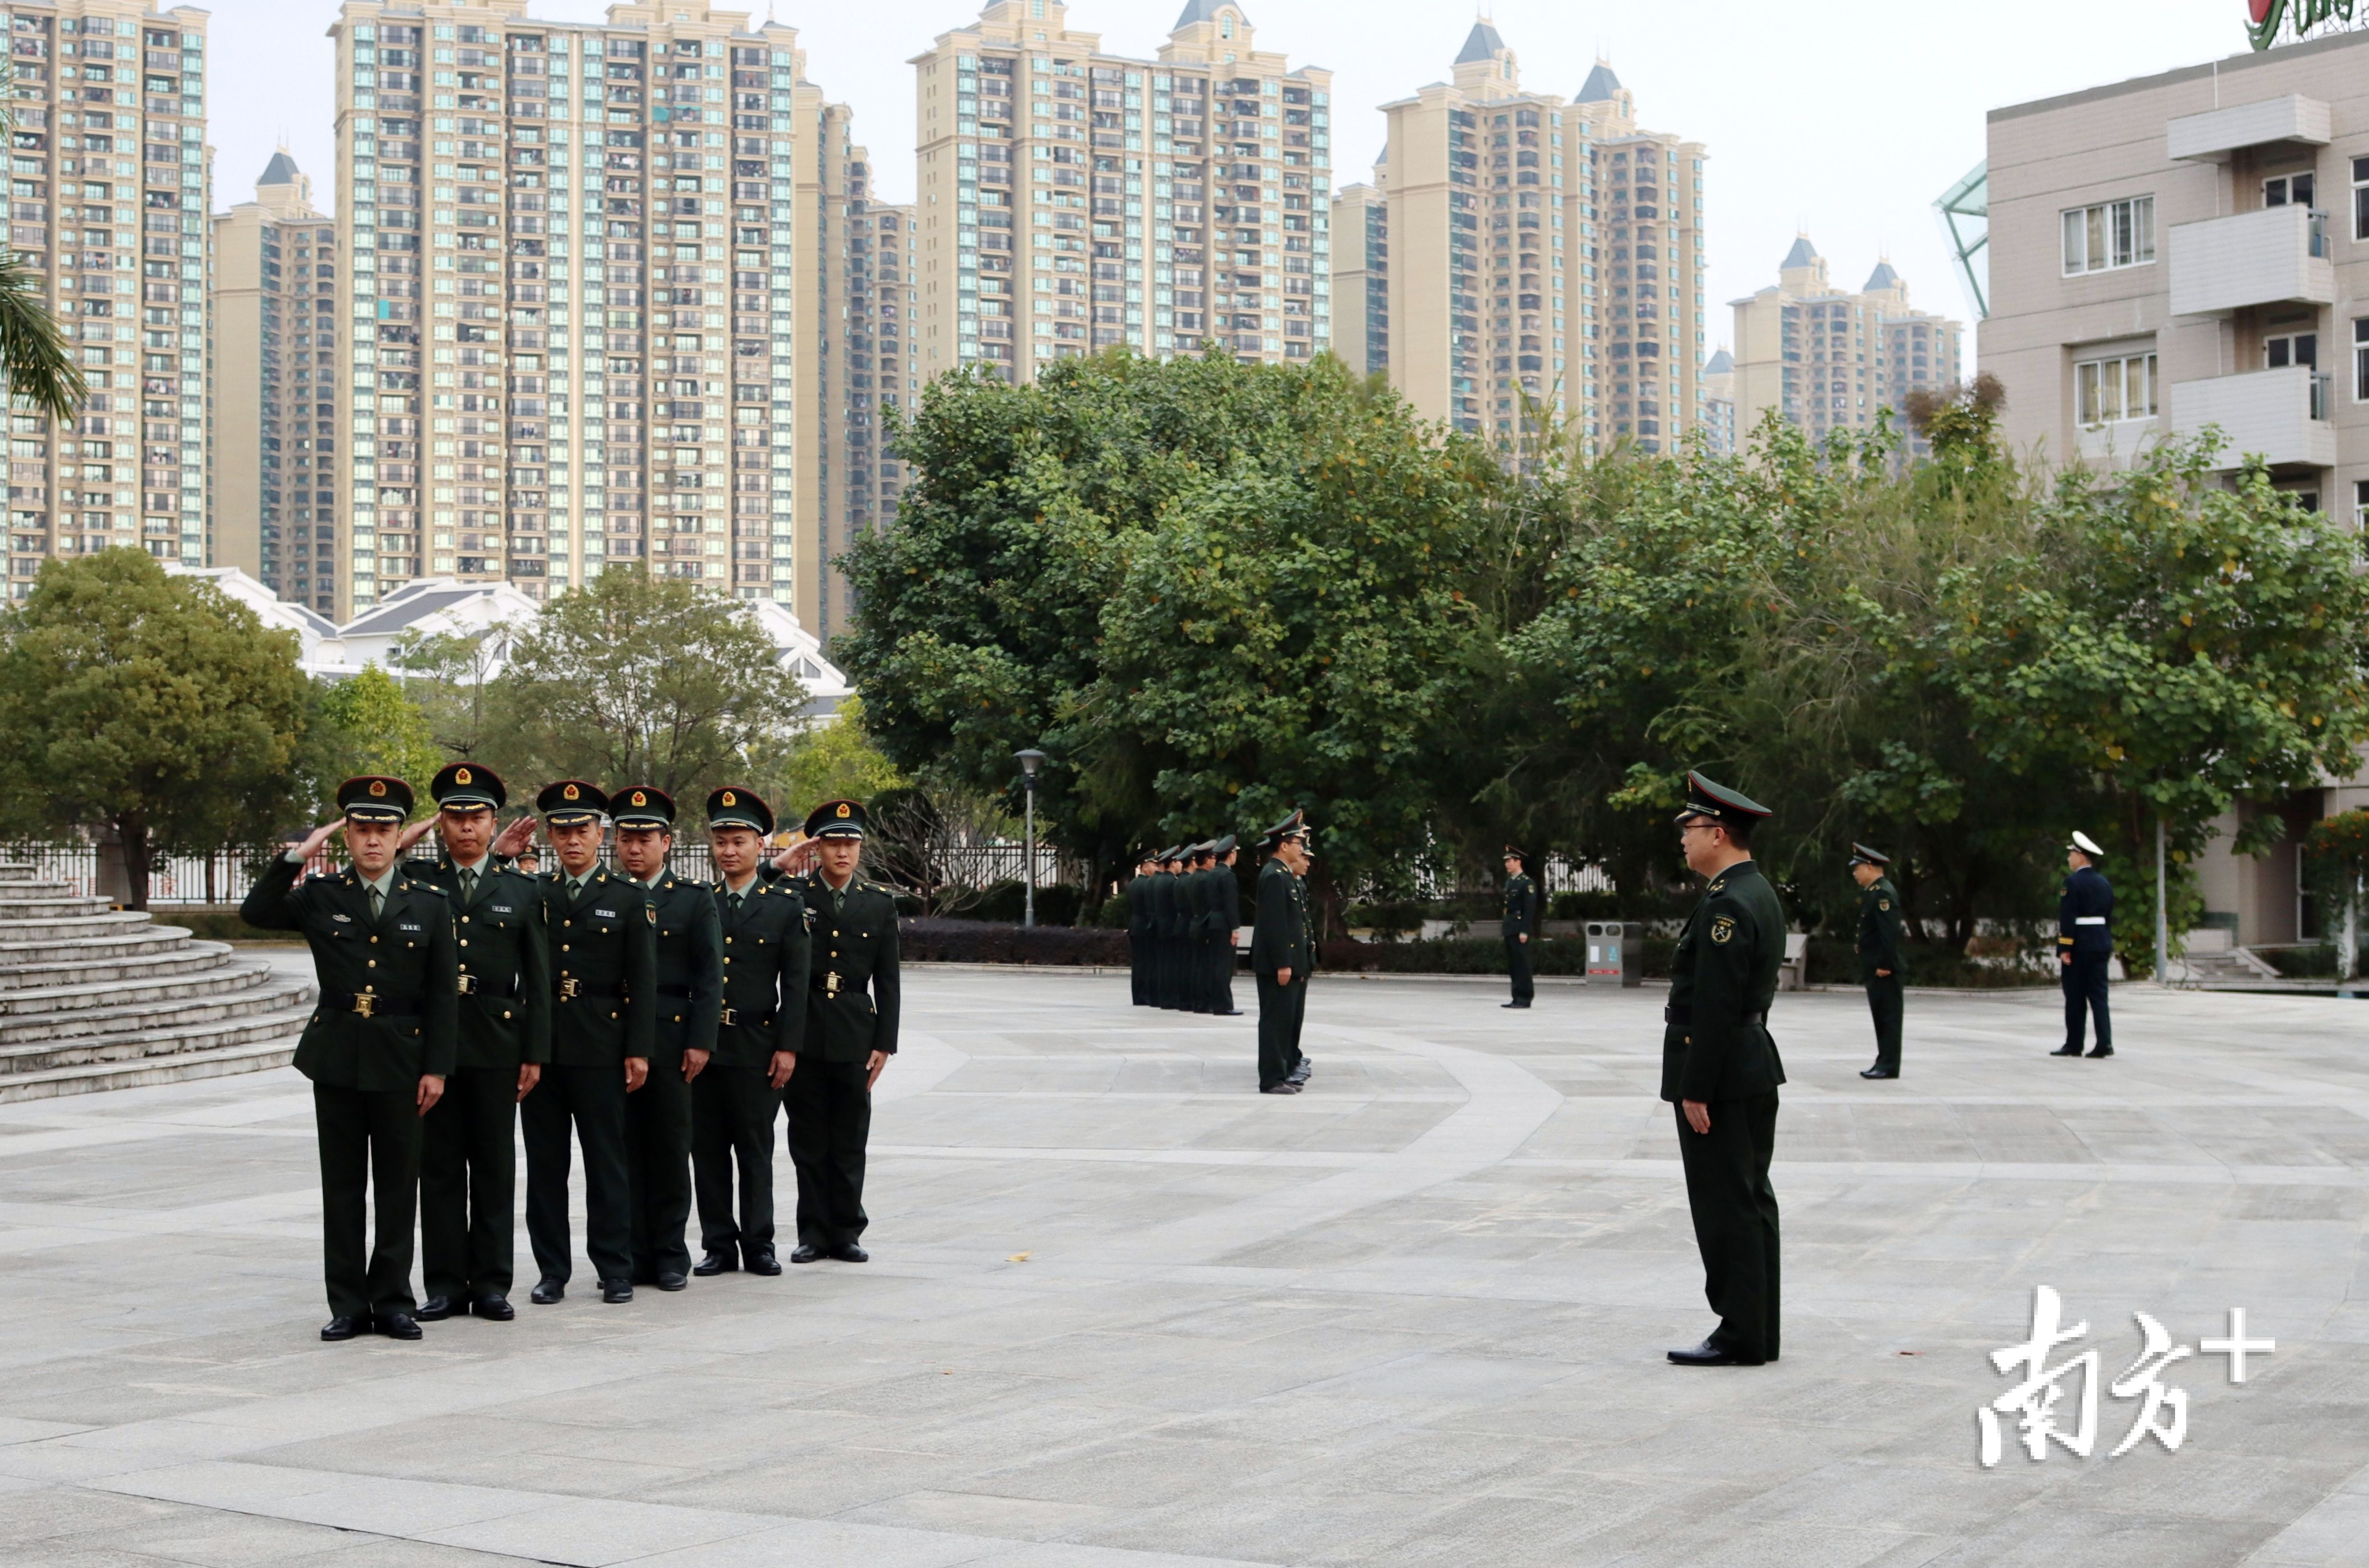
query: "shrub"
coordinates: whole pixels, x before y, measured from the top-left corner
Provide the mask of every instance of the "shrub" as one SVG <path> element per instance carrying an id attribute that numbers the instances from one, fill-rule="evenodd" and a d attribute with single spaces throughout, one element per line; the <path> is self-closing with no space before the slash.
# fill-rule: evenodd
<path id="1" fill-rule="evenodd" d="M 1092 927 L 1025 927 L 971 920 L 930 920 L 901 921 L 899 930 L 900 958 L 917 962 L 956 962 L 1057 967 L 1126 966 L 1130 959 L 1127 933 Z"/>

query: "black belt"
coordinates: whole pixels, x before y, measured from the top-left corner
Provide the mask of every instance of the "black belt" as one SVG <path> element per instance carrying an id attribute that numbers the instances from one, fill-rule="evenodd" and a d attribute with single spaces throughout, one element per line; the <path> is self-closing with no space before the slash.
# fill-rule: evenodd
<path id="1" fill-rule="evenodd" d="M 422 1003 L 417 999 L 400 999 L 366 991 L 361 993 L 345 992 L 322 992 L 322 1003 L 328 1011 L 357 1013 L 364 1017 L 395 1016 L 419 1016 L 422 1012 Z"/>
<path id="2" fill-rule="evenodd" d="M 678 984 L 660 984 L 658 989 L 660 995 L 689 1001 L 696 1001 L 704 999 L 704 993 L 698 987 Z"/>
<path id="3" fill-rule="evenodd" d="M 1664 1012 L 1664 1023 L 1680 1025 L 1691 1025 L 1694 1022 L 1692 1006 L 1665 1005 Z M 1767 1010 L 1744 1015 L 1741 1020 L 1742 1024 L 1766 1026 L 1768 1015 Z"/>
<path id="4" fill-rule="evenodd" d="M 614 982 L 596 982 L 571 978 L 556 979 L 554 986 L 554 997 L 559 1000 L 566 1000 L 580 996 L 609 998 L 624 998 L 626 993 L 624 985 Z"/>
<path id="5" fill-rule="evenodd" d="M 520 993 L 520 978 L 514 973 L 506 983 L 497 990 L 482 982 L 481 977 L 464 971 L 458 975 L 458 992 L 463 995 L 487 995 L 503 998 L 514 998 Z"/>
<path id="6" fill-rule="evenodd" d="M 727 1005 L 721 1010 L 718 1025 L 726 1027 L 740 1026 L 737 1010 Z M 777 1014 L 769 1013 L 747 1026 L 758 1029 L 769 1028 L 774 1024 Z"/>

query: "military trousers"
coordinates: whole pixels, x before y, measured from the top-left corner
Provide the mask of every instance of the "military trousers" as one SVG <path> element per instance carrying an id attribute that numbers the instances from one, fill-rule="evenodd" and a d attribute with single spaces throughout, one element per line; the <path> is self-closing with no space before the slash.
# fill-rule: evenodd
<path id="1" fill-rule="evenodd" d="M 482 1299 L 506 1298 L 513 1282 L 518 1068 L 464 1068 L 449 1074 L 443 1095 L 423 1119 L 419 1177 L 419 1224 L 424 1289 L 429 1299 L 442 1298 L 457 1305 Z"/>
<path id="2" fill-rule="evenodd" d="M 1534 1000 L 1534 987 L 1529 945 L 1516 934 L 1504 937 L 1511 985 L 1511 1001 L 1527 1005 Z"/>
<path id="3" fill-rule="evenodd" d="M 1219 1014 L 1230 1014 L 1236 1011 L 1232 991 L 1236 963 L 1236 953 L 1230 930 L 1219 933 L 1213 944 L 1208 961 L 1209 1011 Z"/>
<path id="4" fill-rule="evenodd" d="M 1139 932 L 1129 932 L 1131 1003 L 1137 1006 L 1151 1005 L 1152 997 L 1150 949 L 1151 942 L 1148 934 Z"/>
<path id="5" fill-rule="evenodd" d="M 1682 1105 L 1674 1105 L 1691 1217 L 1705 1273 L 1706 1297 L 1721 1322 L 1711 1342 L 1746 1360 L 1776 1360 L 1780 1346 L 1780 1219 L 1778 1203 L 1769 1177 L 1779 1097 L 1773 1089 L 1766 1094 L 1709 1104 L 1711 1131 L 1699 1134 L 1688 1124 Z"/>
<path id="6" fill-rule="evenodd" d="M 565 1283 L 573 1274 L 569 1212 L 570 1133 L 582 1149 L 586 1183 L 587 1253 L 600 1280 L 629 1281 L 632 1275 L 630 1203 L 624 1150 L 626 1093 L 622 1063 L 609 1066 L 545 1066 L 539 1084 L 520 1105 L 520 1120 L 527 1169 L 525 1216 L 531 1248 L 542 1276 Z"/>
<path id="7" fill-rule="evenodd" d="M 1308 982 L 1304 974 L 1295 973 L 1289 985 L 1278 984 L 1273 973 L 1256 975 L 1258 1001 L 1258 1075 L 1262 1091 L 1286 1080 L 1300 1060 L 1299 1042 Z"/>
<path id="8" fill-rule="evenodd" d="M 711 1063 L 692 1084 L 693 1177 L 703 1250 L 732 1256 L 737 1249 L 743 1261 L 774 1250 L 773 1138 L 784 1094 L 771 1086 L 769 1069 Z"/>
<path id="9" fill-rule="evenodd" d="M 2061 981 L 2065 998 L 2066 1044 L 2077 1051 L 2084 1047 L 2087 1023 L 2093 1017 L 2097 1047 L 2111 1048 L 2112 1044 L 2108 1000 L 2110 953 L 2075 953 L 2070 962 L 2061 964 Z"/>
<path id="10" fill-rule="evenodd" d="M 691 1265 L 685 1232 L 693 1198 L 690 1163 L 692 1138 L 692 1084 L 684 1081 L 680 1052 L 671 1057 L 654 1059 L 643 1087 L 626 1099 L 624 1151 L 628 1186 L 633 1281 L 651 1284 L 662 1274 L 688 1274 Z"/>
<path id="11" fill-rule="evenodd" d="M 1215 939 L 1207 933 L 1197 933 L 1189 940 L 1185 954 L 1185 976 L 1187 987 L 1186 1008 L 1190 1011 L 1206 1013 L 1215 1011 L 1212 958 Z"/>
<path id="12" fill-rule="evenodd" d="M 1904 979 L 1898 972 L 1887 977 L 1870 974 L 1865 982 L 1876 1040 L 1877 1050 L 1875 1067 L 1895 1074 L 1900 1070 L 1904 1004 Z"/>
<path id="13" fill-rule="evenodd" d="M 417 1303 L 410 1288 L 421 1136 L 415 1090 L 367 1091 L 315 1083 L 313 1087 L 322 1190 L 325 1285 L 331 1315 L 367 1320 L 377 1314 L 415 1311 Z M 367 1238 L 367 1198 L 375 1196 L 376 1230 L 374 1243 Z"/>
<path id="14" fill-rule="evenodd" d="M 1155 938 L 1154 1005 L 1163 1009 L 1176 1009 L 1180 1004 L 1179 996 L 1177 939 L 1163 933 Z"/>
<path id="15" fill-rule="evenodd" d="M 795 1216 L 799 1242 L 826 1250 L 857 1242 L 869 1222 L 862 1203 L 872 1101 L 866 1061 L 825 1061 L 818 1053 L 801 1053 L 784 1094 L 788 1145 L 799 1185 Z"/>

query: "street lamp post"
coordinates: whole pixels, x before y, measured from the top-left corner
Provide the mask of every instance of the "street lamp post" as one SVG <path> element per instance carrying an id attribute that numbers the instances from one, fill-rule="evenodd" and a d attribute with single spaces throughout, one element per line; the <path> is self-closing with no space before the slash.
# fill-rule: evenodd
<path id="1" fill-rule="evenodd" d="M 1024 898 L 1024 927 L 1034 927 L 1034 896 L 1036 877 L 1034 847 L 1034 797 L 1039 769 L 1047 754 L 1032 747 L 1014 753 L 1023 769 L 1025 798 L 1025 838 L 1026 876 Z"/>

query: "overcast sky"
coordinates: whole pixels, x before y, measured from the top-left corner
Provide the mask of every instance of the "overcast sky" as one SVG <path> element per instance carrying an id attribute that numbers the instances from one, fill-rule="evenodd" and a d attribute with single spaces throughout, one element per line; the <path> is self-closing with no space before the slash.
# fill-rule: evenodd
<path id="1" fill-rule="evenodd" d="M 1856 287 L 1883 253 L 1909 281 L 1914 303 L 1963 317 L 1967 314 L 1931 210 L 1931 200 L 1982 157 L 1986 109 L 2243 52 L 2245 0 L 1980 0 L 1974 4 L 1732 0 L 1589 6 L 1564 0 L 1492 0 L 1493 21 L 1519 57 L 1525 86 L 1571 96 L 1601 54 L 1634 93 L 1643 124 L 1708 144 L 1711 300 L 1721 303 L 1768 284 L 1798 229 L 1806 229 L 1845 287 Z M 240 200 L 281 141 L 315 178 L 322 205 L 332 202 L 331 0 L 207 0 L 212 15 L 212 89 L 218 202 Z M 1333 71 L 1335 183 L 1365 178 L 1385 136 L 1376 106 L 1446 76 L 1475 14 L 1459 0 L 1242 0 L 1262 47 Z M 967 0 L 776 1 L 775 17 L 800 29 L 811 79 L 855 109 L 855 132 L 874 151 L 882 195 L 908 200 L 912 190 L 912 55 L 978 13 Z M 1077 0 L 1069 12 L 1074 28 L 1101 29 L 1106 50 L 1150 56 L 1183 0 Z M 607 8 L 596 0 L 532 0 L 537 17 L 596 20 Z M 1711 344 L 1729 338 L 1729 316 L 1713 312 Z"/>

